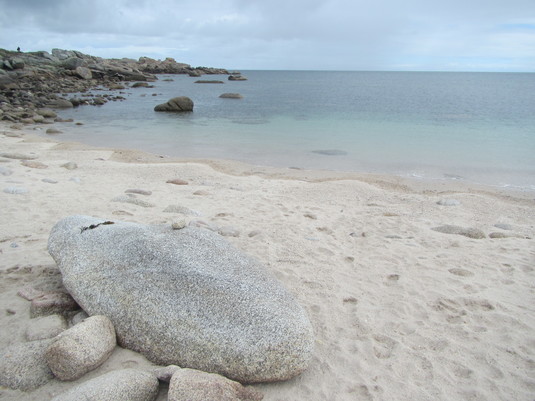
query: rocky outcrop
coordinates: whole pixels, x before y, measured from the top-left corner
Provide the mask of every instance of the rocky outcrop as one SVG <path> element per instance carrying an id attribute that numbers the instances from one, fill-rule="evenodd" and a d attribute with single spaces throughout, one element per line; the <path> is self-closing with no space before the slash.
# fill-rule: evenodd
<path id="1" fill-rule="evenodd" d="M 49 121 L 41 119 L 35 110 L 45 107 L 76 107 L 80 105 L 101 105 L 109 101 L 125 100 L 123 96 L 98 95 L 90 94 L 82 99 L 68 98 L 65 93 L 87 92 L 97 86 L 104 86 L 114 90 L 126 87 L 120 82 L 129 81 L 149 82 L 157 80 L 156 73 L 184 74 L 229 74 L 223 69 L 200 67 L 192 67 L 187 64 L 177 62 L 170 57 L 162 61 L 143 57 L 138 60 L 125 58 L 121 59 L 105 59 L 70 50 L 53 49 L 51 54 L 45 51 L 24 53 L 0 49 L 0 120 L 4 120 L 29 124 Z"/>
<path id="2" fill-rule="evenodd" d="M 190 98 L 183 96 L 179 96 L 181 97 L 176 97 L 171 99 L 166 103 L 155 106 L 154 110 L 160 112 L 188 112 L 193 111 L 194 103 Z"/>
<path id="3" fill-rule="evenodd" d="M 312 356 L 314 339 L 311 325 L 304 311 L 291 294 L 258 262 L 240 252 L 218 234 L 200 228 L 190 227 L 174 230 L 169 226 L 149 226 L 138 224 L 103 220 L 85 216 L 71 216 L 57 223 L 50 234 L 49 251 L 60 269 L 65 287 L 88 314 L 109 316 L 115 327 L 120 346 L 142 353 L 152 361 L 161 365 L 176 365 L 216 373 L 241 382 L 265 382 L 289 379 L 305 370 Z"/>

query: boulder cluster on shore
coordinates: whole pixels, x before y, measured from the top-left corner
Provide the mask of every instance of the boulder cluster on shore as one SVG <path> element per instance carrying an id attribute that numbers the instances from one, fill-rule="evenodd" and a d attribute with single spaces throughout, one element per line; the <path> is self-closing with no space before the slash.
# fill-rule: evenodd
<path id="1" fill-rule="evenodd" d="M 102 105 L 110 100 L 123 100 L 123 97 L 108 94 L 79 98 L 67 94 L 85 92 L 98 86 L 113 90 L 124 89 L 124 81 L 148 82 L 157 80 L 156 74 L 188 74 L 192 76 L 200 76 L 204 74 L 230 74 L 225 68 L 193 67 L 187 64 L 176 62 L 172 57 L 161 61 L 142 56 L 139 60 L 125 58 L 121 59 L 108 59 L 87 55 L 77 51 L 53 49 L 51 54 L 45 51 L 31 52 L 25 53 L 0 49 L 0 120 L 27 123 L 42 123 L 55 116 L 50 117 L 42 114 L 50 109 L 75 107 L 82 104 Z"/>

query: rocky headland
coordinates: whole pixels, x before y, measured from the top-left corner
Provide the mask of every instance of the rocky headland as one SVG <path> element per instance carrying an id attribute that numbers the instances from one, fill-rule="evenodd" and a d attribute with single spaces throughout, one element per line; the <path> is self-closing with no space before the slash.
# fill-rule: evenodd
<path id="1" fill-rule="evenodd" d="M 142 57 L 137 60 L 127 58 L 117 59 L 106 59 L 84 54 L 78 51 L 55 49 L 50 53 L 46 51 L 30 52 L 25 53 L 0 49 L 0 120 L 25 123 L 42 123 L 58 117 L 50 109 L 75 107 L 83 104 L 102 105 L 108 101 L 125 100 L 121 95 L 108 94 L 77 97 L 72 94 L 87 92 L 92 88 L 99 87 L 111 90 L 125 89 L 129 82 L 148 82 L 158 80 L 156 74 L 185 74 L 196 76 L 207 74 L 230 74 L 227 70 L 221 68 L 199 67 L 192 67 L 188 64 L 176 62 L 173 58 L 167 58 L 163 61 Z"/>

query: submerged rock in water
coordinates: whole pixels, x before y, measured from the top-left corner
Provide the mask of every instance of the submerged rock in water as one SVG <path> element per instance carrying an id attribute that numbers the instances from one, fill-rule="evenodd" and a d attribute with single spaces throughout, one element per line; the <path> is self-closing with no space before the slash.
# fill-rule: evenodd
<path id="1" fill-rule="evenodd" d="M 49 250 L 62 273 L 64 285 L 89 315 L 101 314 L 109 317 L 116 329 L 119 345 L 140 352 L 156 363 L 163 365 L 174 364 L 220 374 L 241 382 L 264 382 L 289 379 L 305 370 L 312 355 L 314 338 L 311 325 L 304 311 L 289 292 L 256 261 L 240 252 L 220 236 L 207 230 L 191 227 L 175 230 L 168 226 L 150 226 L 132 223 L 112 222 L 85 216 L 74 216 L 61 220 L 52 230 L 49 241 Z"/>
<path id="2" fill-rule="evenodd" d="M 345 151 L 334 149 L 330 149 L 332 150 L 315 150 L 311 152 L 314 153 L 322 155 L 335 156 L 347 155 L 348 153 Z"/>

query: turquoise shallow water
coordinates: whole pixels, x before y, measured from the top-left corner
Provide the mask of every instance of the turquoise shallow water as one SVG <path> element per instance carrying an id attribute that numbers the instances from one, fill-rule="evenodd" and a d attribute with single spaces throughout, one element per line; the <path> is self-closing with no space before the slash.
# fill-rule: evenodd
<path id="1" fill-rule="evenodd" d="M 154 88 L 127 89 L 122 95 L 128 98 L 122 102 L 112 102 L 100 107 L 85 106 L 62 112 L 62 117 L 75 119 L 86 124 L 63 138 L 98 145 L 140 149 L 172 156 L 233 159 L 259 165 L 265 165 L 393 174 L 440 180 L 459 179 L 496 186 L 535 190 L 535 74 L 476 73 L 262 71 L 242 71 L 248 81 L 228 81 L 226 76 L 209 76 L 208 79 L 221 79 L 225 84 L 194 84 L 195 78 L 184 76 L 161 76 Z M 190 97 L 195 103 L 194 112 L 185 114 L 155 113 L 153 107 L 181 94 Z M 223 92 L 237 92 L 244 96 L 242 100 L 218 98 Z"/>

